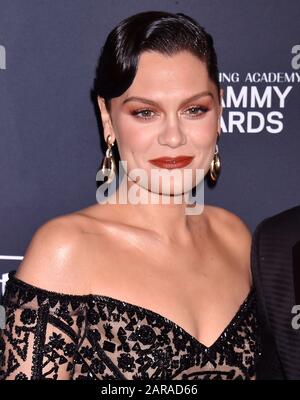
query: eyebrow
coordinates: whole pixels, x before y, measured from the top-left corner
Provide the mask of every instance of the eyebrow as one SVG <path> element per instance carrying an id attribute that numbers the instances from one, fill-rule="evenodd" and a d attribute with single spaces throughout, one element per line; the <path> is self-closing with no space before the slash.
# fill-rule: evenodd
<path id="1" fill-rule="evenodd" d="M 146 104 L 150 104 L 156 106 L 157 106 L 160 104 L 150 99 L 143 98 L 143 97 L 132 96 L 127 98 L 122 102 L 122 105 L 128 102 L 133 101 L 138 101 Z M 213 94 L 209 91 L 204 91 L 191 96 L 183 101 L 180 105 L 181 106 L 189 102 L 197 99 L 201 97 L 208 96 L 214 98 Z"/>

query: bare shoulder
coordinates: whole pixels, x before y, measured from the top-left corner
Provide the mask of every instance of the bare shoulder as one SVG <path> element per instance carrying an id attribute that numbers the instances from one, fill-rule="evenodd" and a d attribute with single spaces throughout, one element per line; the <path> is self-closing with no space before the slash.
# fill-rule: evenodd
<path id="1" fill-rule="evenodd" d="M 80 294 L 86 290 L 86 283 L 83 279 L 83 274 L 79 270 L 82 258 L 83 251 L 82 240 L 82 232 L 81 223 L 78 216 L 71 214 L 59 216 L 48 221 L 39 227 L 35 232 L 27 248 L 23 259 L 16 273 L 16 277 L 32 285 L 48 290 L 64 293 L 68 293 L 73 294 L 75 288 L 77 293 L 74 294 Z"/>
<path id="2" fill-rule="evenodd" d="M 239 262 L 238 263 L 248 276 L 251 277 L 250 264 L 250 259 L 252 235 L 245 222 L 237 215 L 223 208 L 212 206 L 207 206 L 207 215 L 209 216 L 210 224 L 218 235 L 224 244 L 236 258 Z"/>
<path id="3" fill-rule="evenodd" d="M 223 208 L 219 207 L 212 206 L 205 206 L 207 210 L 212 222 L 220 229 L 225 232 L 225 231 L 229 234 L 231 233 L 235 238 L 239 236 L 241 240 L 245 240 L 247 242 L 251 241 L 251 233 L 249 229 L 243 220 L 237 215 Z"/>

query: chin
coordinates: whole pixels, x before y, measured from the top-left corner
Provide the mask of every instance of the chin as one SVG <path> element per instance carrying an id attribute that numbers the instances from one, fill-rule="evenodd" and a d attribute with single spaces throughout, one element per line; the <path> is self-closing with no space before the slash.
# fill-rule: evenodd
<path id="1" fill-rule="evenodd" d="M 153 193 L 166 196 L 170 196 L 172 197 L 187 194 L 192 190 L 194 186 L 197 186 L 191 182 L 185 183 L 181 181 L 180 182 L 176 181 L 178 182 L 173 182 L 169 184 L 161 184 L 163 183 L 152 184 L 152 185 L 149 190 Z"/>

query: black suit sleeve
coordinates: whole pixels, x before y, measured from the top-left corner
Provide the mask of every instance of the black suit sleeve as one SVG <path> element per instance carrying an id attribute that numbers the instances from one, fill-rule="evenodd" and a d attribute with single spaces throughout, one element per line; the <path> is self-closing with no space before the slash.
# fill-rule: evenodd
<path id="1" fill-rule="evenodd" d="M 257 379 L 273 379 L 280 380 L 285 379 L 284 373 L 281 364 L 278 353 L 278 351 L 268 317 L 266 305 L 266 298 L 264 288 L 264 284 L 261 272 L 260 255 L 260 235 L 266 221 L 264 219 L 257 227 L 254 232 L 252 240 L 251 257 L 251 265 L 254 285 L 256 290 L 258 313 L 258 318 L 261 330 L 262 348 L 262 352 L 258 366 L 257 375 Z"/>

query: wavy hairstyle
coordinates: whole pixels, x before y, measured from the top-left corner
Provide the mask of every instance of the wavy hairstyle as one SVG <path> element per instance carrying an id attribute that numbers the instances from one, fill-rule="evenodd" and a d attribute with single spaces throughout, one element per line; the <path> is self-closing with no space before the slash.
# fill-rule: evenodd
<path id="1" fill-rule="evenodd" d="M 94 82 L 94 94 L 104 98 L 108 110 L 110 110 L 110 99 L 121 95 L 129 88 L 133 81 L 137 71 L 139 57 L 143 51 L 155 51 L 167 55 L 171 55 L 183 50 L 188 50 L 206 64 L 208 73 L 210 78 L 217 87 L 218 97 L 220 102 L 220 95 L 219 74 L 217 62 L 217 57 L 212 36 L 192 18 L 182 13 L 172 13 L 160 11 L 146 11 L 131 16 L 121 21 L 109 34 L 103 47 L 102 47 L 96 71 L 96 76 Z"/>

